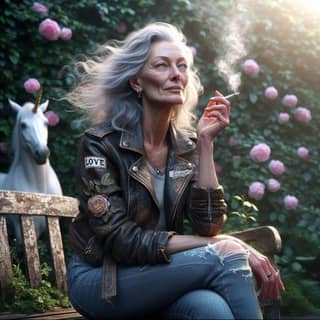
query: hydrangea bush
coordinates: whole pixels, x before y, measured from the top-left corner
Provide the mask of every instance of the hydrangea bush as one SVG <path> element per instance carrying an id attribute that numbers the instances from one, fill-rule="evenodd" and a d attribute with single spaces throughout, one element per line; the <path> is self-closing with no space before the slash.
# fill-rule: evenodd
<path id="1" fill-rule="evenodd" d="M 204 5 L 202 0 L 165 0 L 160 2 L 153 0 L 112 0 L 103 2 L 95 0 L 36 2 L 28 0 L 21 2 L 4 0 L 0 26 L 3 32 L 0 43 L 0 63 L 2 70 L 0 81 L 0 138 L 1 150 L 7 151 L 14 119 L 7 102 L 8 97 L 22 103 L 29 100 L 34 101 L 41 86 L 43 90 L 43 99 L 50 99 L 47 115 L 50 126 L 49 137 L 52 164 L 57 172 L 65 195 L 74 195 L 75 182 L 72 178 L 79 136 L 85 125 L 80 119 L 81 112 L 70 112 L 70 107 L 60 98 L 76 83 L 80 76 L 73 67 L 73 61 L 93 53 L 98 44 L 110 39 L 122 39 L 131 31 L 153 21 L 166 21 L 180 26 L 187 36 L 205 91 L 199 102 L 198 116 L 215 89 L 225 94 L 238 89 L 241 95 L 232 99 L 232 123 L 216 141 L 216 166 L 221 182 L 224 186 L 230 212 L 238 212 L 230 216 L 228 228 L 233 230 L 242 227 L 268 224 L 277 227 L 283 239 L 283 250 L 278 260 L 283 273 L 303 273 L 319 254 L 320 232 L 320 209 L 318 193 L 318 184 L 320 172 L 318 135 L 319 115 L 319 69 L 320 43 L 319 13 L 309 11 L 287 0 L 279 1 L 248 0 L 244 1 L 225 0 L 209 1 Z M 318 271 L 313 274 L 313 279 L 320 276 Z"/>

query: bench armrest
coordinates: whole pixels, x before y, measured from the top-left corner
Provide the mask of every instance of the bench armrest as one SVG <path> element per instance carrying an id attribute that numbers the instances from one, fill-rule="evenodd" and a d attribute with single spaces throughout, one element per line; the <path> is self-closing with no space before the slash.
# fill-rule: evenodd
<path id="1" fill-rule="evenodd" d="M 276 228 L 272 226 L 262 226 L 245 230 L 244 231 L 234 232 L 229 235 L 231 235 L 238 238 L 243 241 L 249 244 L 252 242 L 256 243 L 261 250 L 267 255 L 272 255 L 276 254 L 280 252 L 282 243 L 280 235 Z"/>

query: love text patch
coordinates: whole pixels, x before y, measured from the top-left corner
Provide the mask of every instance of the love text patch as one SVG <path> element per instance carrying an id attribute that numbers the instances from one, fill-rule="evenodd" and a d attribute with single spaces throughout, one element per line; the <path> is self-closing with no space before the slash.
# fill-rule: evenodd
<path id="1" fill-rule="evenodd" d="M 102 157 L 98 157 L 90 156 L 84 158 L 84 164 L 86 169 L 91 168 L 102 168 L 102 169 L 106 168 L 106 159 Z"/>

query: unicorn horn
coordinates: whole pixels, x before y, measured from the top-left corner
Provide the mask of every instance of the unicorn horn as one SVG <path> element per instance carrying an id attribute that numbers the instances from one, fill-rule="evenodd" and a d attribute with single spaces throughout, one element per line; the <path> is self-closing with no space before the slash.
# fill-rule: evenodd
<path id="1" fill-rule="evenodd" d="M 39 105 L 41 101 L 43 91 L 41 87 L 40 90 L 40 91 L 38 96 L 35 102 L 34 107 L 32 111 L 34 113 L 36 113 Z"/>

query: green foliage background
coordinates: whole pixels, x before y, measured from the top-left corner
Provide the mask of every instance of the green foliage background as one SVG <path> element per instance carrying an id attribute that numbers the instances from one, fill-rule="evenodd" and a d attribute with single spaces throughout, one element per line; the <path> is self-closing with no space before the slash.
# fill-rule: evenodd
<path id="1" fill-rule="evenodd" d="M 248 52 L 233 65 L 235 71 L 241 71 L 241 63 L 247 58 L 256 59 L 261 69 L 257 77 L 250 77 L 243 74 L 240 88 L 241 96 L 233 100 L 232 123 L 216 142 L 216 160 L 222 167 L 220 181 L 224 186 L 231 211 L 245 211 L 244 201 L 238 202 L 236 195 L 245 201 L 249 184 L 254 181 L 266 182 L 272 176 L 266 163 L 258 164 L 249 159 L 249 151 L 255 144 L 265 142 L 272 148 L 271 158 L 283 161 L 287 170 L 279 179 L 282 188 L 276 193 L 267 192 L 261 201 L 252 201 L 260 209 L 253 224 L 249 218 L 244 225 L 241 214 L 230 218 L 229 229 L 236 229 L 245 226 L 271 224 L 278 228 L 283 239 L 283 251 L 278 260 L 284 275 L 293 275 L 302 281 L 292 292 L 296 295 L 306 295 L 309 290 L 303 290 L 303 281 L 309 281 L 319 290 L 319 271 L 307 275 L 308 268 L 314 268 L 319 254 L 320 232 L 320 210 L 318 192 L 320 174 L 318 134 L 319 118 L 319 99 L 320 13 L 308 11 L 303 7 L 288 0 L 246 0 L 242 1 L 222 0 L 162 0 L 110 0 L 106 1 L 90 0 L 43 2 L 50 9 L 48 14 L 35 13 L 31 9 L 33 1 L 25 0 L 20 2 L 4 0 L 1 5 L 0 26 L 2 33 L 0 40 L 0 64 L 2 71 L 0 79 L 0 139 L 10 145 L 11 131 L 15 120 L 7 102 L 8 97 L 21 104 L 36 97 L 24 92 L 23 83 L 30 77 L 38 78 L 44 89 L 44 99 L 50 99 L 49 108 L 59 114 L 60 124 L 49 131 L 49 145 L 51 149 L 51 162 L 59 177 L 65 195 L 74 195 L 73 169 L 79 136 L 83 128 L 79 113 L 73 111 L 61 98 L 76 82 L 79 76 L 72 70 L 73 63 L 84 55 L 91 55 L 98 44 L 114 38 L 122 39 L 131 31 L 153 21 L 166 21 L 181 27 L 188 38 L 189 44 L 197 49 L 195 60 L 206 92 L 200 99 L 198 116 L 215 88 L 224 93 L 229 93 L 225 79 L 219 74 L 216 62 L 218 58 L 228 53 L 229 48 L 223 46 L 226 25 L 235 20 Z M 39 22 L 48 17 L 73 30 L 73 38 L 69 41 L 47 41 L 38 32 Z M 281 98 L 286 94 L 295 94 L 299 100 L 298 106 L 308 107 L 312 113 L 312 121 L 306 125 L 299 124 L 293 117 L 294 109 L 285 108 L 281 103 Z M 294 195 L 300 200 L 297 210 L 287 211 L 283 205 L 283 197 L 288 194 Z M 263 97 L 265 88 L 272 85 L 278 89 L 279 96 L 274 102 Z M 308 147 L 311 156 L 304 161 L 296 155 L 296 149 L 300 146 Z M 277 121 L 278 112 L 287 112 L 291 114 L 290 122 L 281 126 Z M 240 143 L 235 147 L 230 147 L 227 140 L 234 135 Z M 121 34 L 116 30 L 120 23 L 125 23 L 127 30 Z M 313 303 L 312 313 L 319 312 L 319 301 Z M 289 310 L 295 300 L 288 297 L 286 306 Z M 231 160 L 234 155 L 242 157 L 239 163 Z M 299 310 L 291 309 L 300 313 L 304 311 L 302 306 Z"/>

